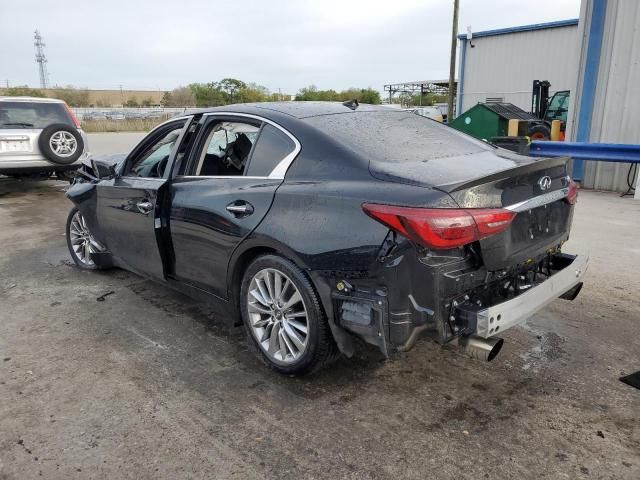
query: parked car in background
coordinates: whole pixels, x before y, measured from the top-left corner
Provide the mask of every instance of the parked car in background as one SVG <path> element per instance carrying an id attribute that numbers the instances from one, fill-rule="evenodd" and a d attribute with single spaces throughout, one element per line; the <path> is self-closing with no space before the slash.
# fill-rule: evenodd
<path id="1" fill-rule="evenodd" d="M 126 110 L 125 112 L 124 110 L 124 115 L 127 120 L 140 120 L 145 118 L 145 112 L 138 111 L 132 110 Z"/>
<path id="2" fill-rule="evenodd" d="M 67 195 L 74 204 L 67 219 L 67 242 L 72 259 L 83 270 L 120 266 L 219 306 L 245 325 L 249 342 L 267 365 L 284 374 L 301 374 L 321 367 L 341 352 L 349 356 L 354 353 L 354 336 L 376 346 L 386 355 L 410 349 L 421 335 L 441 343 L 456 342 L 476 357 L 491 361 L 504 343 L 497 335 L 516 325 L 558 297 L 573 299 L 580 290 L 589 259 L 560 252 L 569 235 L 578 188 L 567 174 L 567 158 L 536 159 L 508 152 L 410 112 L 377 106 L 323 102 L 290 102 L 225 106 L 176 117 L 156 127 L 128 154 L 86 161 Z"/>
<path id="3" fill-rule="evenodd" d="M 98 111 L 91 111 L 89 112 L 85 112 L 82 116 L 82 121 L 99 121 L 106 120 L 107 116 L 102 112 Z"/>
<path id="4" fill-rule="evenodd" d="M 36 175 L 50 175 L 55 173 L 59 178 L 72 179 L 73 171 L 78 168 L 83 158 L 88 158 L 88 147 L 86 136 L 80 127 L 79 123 L 65 102 L 56 99 L 27 97 L 0 97 L 0 174 L 13 176 Z"/>
<path id="5" fill-rule="evenodd" d="M 435 120 L 442 123 L 443 121 L 443 117 L 441 111 L 437 107 L 431 106 L 425 106 L 423 107 L 416 107 L 408 110 L 412 112 L 412 113 Z"/>
<path id="6" fill-rule="evenodd" d="M 434 103 L 433 106 L 439 109 L 442 115 L 443 119 L 443 123 L 448 123 L 448 103 Z"/>
<path id="7" fill-rule="evenodd" d="M 107 111 L 105 114 L 108 120 L 113 120 L 118 121 L 125 120 L 126 118 L 125 113 L 121 111 Z"/>
<path id="8" fill-rule="evenodd" d="M 168 113 L 160 111 L 150 111 L 144 113 L 143 116 L 144 119 L 159 119 L 168 118 L 174 115 L 174 113 Z"/>

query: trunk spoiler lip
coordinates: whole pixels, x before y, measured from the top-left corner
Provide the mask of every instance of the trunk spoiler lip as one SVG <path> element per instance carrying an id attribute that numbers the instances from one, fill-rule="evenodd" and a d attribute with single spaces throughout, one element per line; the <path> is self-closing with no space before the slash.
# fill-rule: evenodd
<path id="1" fill-rule="evenodd" d="M 566 164 L 571 158 L 564 155 L 564 157 L 554 157 L 534 159 L 529 163 L 512 168 L 499 171 L 489 175 L 475 178 L 470 180 L 466 180 L 449 184 L 436 185 L 432 188 L 448 193 L 451 193 L 467 189 L 472 187 L 522 174 L 530 173 L 543 168 L 550 168 Z"/>
<path id="2" fill-rule="evenodd" d="M 519 212 L 536 208 L 563 199 L 569 195 L 569 187 L 562 187 L 564 188 L 542 194 L 520 202 L 508 206 L 502 207 L 506 210 L 509 210 L 515 212 Z"/>

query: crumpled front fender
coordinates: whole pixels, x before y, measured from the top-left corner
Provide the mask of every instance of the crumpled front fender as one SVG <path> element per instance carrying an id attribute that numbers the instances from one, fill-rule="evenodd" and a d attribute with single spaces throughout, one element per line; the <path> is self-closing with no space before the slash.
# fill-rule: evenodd
<path id="1" fill-rule="evenodd" d="M 92 182 L 76 182 L 67 190 L 66 195 L 81 211 L 84 214 L 80 206 L 88 200 L 95 196 L 95 192 L 96 184 Z"/>
<path id="2" fill-rule="evenodd" d="M 74 204 L 78 209 L 84 218 L 94 238 L 103 244 L 103 237 L 97 217 L 97 182 L 77 181 L 67 190 L 66 195 Z"/>

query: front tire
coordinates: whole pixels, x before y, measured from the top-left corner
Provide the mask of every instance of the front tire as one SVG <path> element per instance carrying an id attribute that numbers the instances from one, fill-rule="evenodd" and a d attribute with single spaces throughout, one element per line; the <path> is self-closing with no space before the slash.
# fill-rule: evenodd
<path id="1" fill-rule="evenodd" d="M 91 257 L 91 254 L 96 252 L 94 244 L 93 238 L 80 211 L 75 206 L 69 213 L 66 224 L 66 237 L 68 249 L 75 264 L 82 270 L 95 270 L 99 269 Z"/>
<path id="2" fill-rule="evenodd" d="M 280 373 L 290 375 L 302 375 L 317 370 L 337 356 L 337 349 L 318 296 L 311 282 L 305 273 L 291 261 L 278 255 L 264 255 L 254 260 L 245 271 L 242 282 L 240 294 L 240 308 L 249 343 L 266 364 Z"/>

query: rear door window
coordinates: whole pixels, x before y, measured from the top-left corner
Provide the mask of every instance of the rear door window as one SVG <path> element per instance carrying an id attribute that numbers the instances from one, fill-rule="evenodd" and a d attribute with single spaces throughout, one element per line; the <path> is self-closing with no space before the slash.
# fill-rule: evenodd
<path id="1" fill-rule="evenodd" d="M 0 129 L 32 128 L 41 129 L 53 124 L 60 123 L 74 126 L 64 104 L 60 103 L 17 102 L 5 101 L 0 101 Z"/>
<path id="2" fill-rule="evenodd" d="M 259 136 L 249 163 L 246 175 L 251 176 L 268 176 L 279 163 L 286 157 L 294 151 L 296 146 L 293 140 L 286 134 L 277 128 L 269 124 L 265 123 Z"/>
<path id="3" fill-rule="evenodd" d="M 197 176 L 240 176 L 245 174 L 246 167 L 248 162 L 259 132 L 259 124 L 254 124 L 237 121 L 211 122 L 204 145 L 199 157 L 195 172 Z"/>

